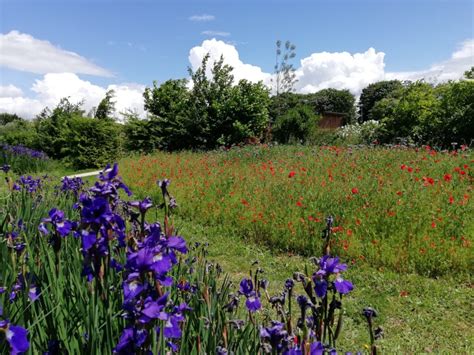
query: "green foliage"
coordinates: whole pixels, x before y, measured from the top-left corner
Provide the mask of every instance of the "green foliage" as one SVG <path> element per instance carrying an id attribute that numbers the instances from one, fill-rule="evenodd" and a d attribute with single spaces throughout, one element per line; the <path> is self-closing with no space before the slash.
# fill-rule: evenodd
<path id="1" fill-rule="evenodd" d="M 94 117 L 98 119 L 106 119 L 111 118 L 115 111 L 115 102 L 112 101 L 113 98 L 115 93 L 114 90 L 108 90 L 104 99 L 102 99 L 97 108 Z"/>
<path id="2" fill-rule="evenodd" d="M 169 80 L 158 86 L 156 82 L 153 83 L 153 89 L 146 88 L 144 93 L 145 105 L 145 109 L 151 114 L 147 122 L 146 128 L 149 132 L 150 140 L 150 147 L 171 150 L 177 150 L 186 148 L 190 148 L 189 143 L 189 129 L 193 123 L 189 120 L 188 109 L 190 94 L 186 87 L 186 80 L 180 79 L 178 80 Z"/>
<path id="3" fill-rule="evenodd" d="M 368 120 L 377 120 L 377 116 L 372 116 L 371 112 L 376 103 L 381 100 L 388 97 L 395 91 L 402 89 L 403 85 L 400 81 L 396 80 L 392 80 L 390 81 L 381 81 L 370 85 L 363 89 L 360 97 L 359 104 L 359 121 L 364 122 Z"/>
<path id="4" fill-rule="evenodd" d="M 70 130 L 69 124 L 73 117 L 81 117 L 85 114 L 81 107 L 82 103 L 72 104 L 68 98 L 63 98 L 58 105 L 58 106 L 51 111 L 47 108 L 38 116 L 35 122 L 38 135 L 38 144 L 41 149 L 48 154 L 49 157 L 56 159 L 61 159 L 66 156 L 64 149 L 68 144 L 67 139 L 70 134 L 69 130 Z"/>
<path id="5" fill-rule="evenodd" d="M 469 145 L 474 137 L 474 82 L 466 80 L 457 82 L 449 82 L 435 87 L 423 82 L 412 83 L 401 89 L 393 92 L 389 97 L 382 99 L 376 103 L 371 111 L 371 117 L 383 123 L 380 129 L 379 139 L 383 142 L 392 142 L 402 140 L 418 144 L 429 144 L 444 147 L 450 147 L 452 142 L 460 143 Z"/>
<path id="6" fill-rule="evenodd" d="M 314 134 L 317 129 L 317 125 L 319 118 L 313 111 L 312 108 L 306 105 L 299 105 L 290 109 L 284 114 L 276 119 L 273 129 L 274 138 L 281 143 L 298 142 L 303 143 L 308 141 Z"/>
<path id="7" fill-rule="evenodd" d="M 347 90 L 328 89 L 324 89 L 315 93 L 306 95 L 303 98 L 304 102 L 311 106 L 316 114 L 322 114 L 326 112 L 336 112 L 345 114 L 345 124 L 353 122 L 355 118 L 355 97 Z"/>
<path id="8" fill-rule="evenodd" d="M 232 127 L 227 126 L 222 131 L 220 137 L 225 145 L 237 144 L 245 141 L 250 138 L 261 138 L 264 131 L 268 124 L 269 118 L 269 114 L 268 109 L 270 101 L 268 89 L 260 82 L 255 84 L 245 80 L 240 80 L 238 84 L 232 87 L 231 94 L 227 104 L 228 117 L 231 117 Z"/>
<path id="9" fill-rule="evenodd" d="M 458 81 L 438 86 L 436 90 L 440 101 L 441 116 L 441 120 L 436 128 L 436 134 L 440 142 L 447 146 L 454 142 L 461 144 L 471 145 L 474 139 L 474 81 Z"/>
<path id="10" fill-rule="evenodd" d="M 31 121 L 19 120 L 15 120 L 0 126 L 0 142 L 9 144 L 10 145 L 23 145 L 29 147 L 36 147 L 38 144 L 38 137 L 34 125 Z"/>
<path id="11" fill-rule="evenodd" d="M 66 144 L 62 148 L 62 152 L 66 158 L 66 160 L 69 164 L 78 169 L 90 167 L 102 167 L 115 160 L 120 156 L 122 139 L 121 134 L 121 127 L 112 121 L 95 119 L 77 116 L 71 118 L 68 124 L 68 133 L 65 137 Z"/>
<path id="12" fill-rule="evenodd" d="M 186 80 L 169 80 L 159 86 L 155 82 L 152 88 L 147 88 L 144 93 L 145 103 L 145 109 L 150 112 L 149 118 L 143 123 L 139 123 L 135 120 L 129 122 L 125 130 L 126 136 L 139 141 L 137 145 L 143 151 L 156 148 L 168 150 L 193 149 L 213 149 L 220 145 L 229 145 L 243 142 L 252 137 L 260 138 L 268 122 L 269 92 L 262 83 L 255 84 L 243 79 L 235 85 L 231 66 L 224 64 L 223 56 L 208 69 L 209 54 L 203 58 L 201 67 L 195 71 L 189 70 L 192 83 L 192 89 L 188 90 Z M 132 126 L 140 130 L 136 134 Z M 127 146 L 133 146 L 127 142 Z"/>
<path id="13" fill-rule="evenodd" d="M 472 67 L 468 70 L 464 72 L 464 77 L 467 79 L 472 79 L 470 80 L 474 79 L 474 66 Z"/>
<path id="14" fill-rule="evenodd" d="M 0 113 L 0 125 L 5 125 L 12 122 L 17 121 L 23 121 L 23 118 L 22 118 L 16 114 L 12 114 L 3 112 L 4 113 Z"/>
<path id="15" fill-rule="evenodd" d="M 120 154 L 122 142 L 121 126 L 112 120 L 84 117 L 84 112 L 81 108 L 82 103 L 73 104 L 65 97 L 53 111 L 45 109 L 41 115 L 36 119 L 35 123 L 38 135 L 38 146 L 51 157 L 57 159 L 62 159 L 75 168 L 100 167 L 117 158 Z"/>
<path id="16" fill-rule="evenodd" d="M 126 121 L 123 127 L 124 137 L 125 135 L 124 145 L 124 149 L 129 152 L 134 152 L 149 153 L 160 147 L 160 137 L 152 131 L 152 126 L 149 119 L 141 119 L 137 116 L 131 115 Z"/>
<path id="17" fill-rule="evenodd" d="M 435 88 L 431 85 L 423 82 L 416 82 L 406 87 L 401 93 L 393 112 L 391 116 L 382 121 L 384 123 L 385 139 L 389 138 L 392 141 L 397 138 L 408 138 L 417 143 L 425 143 L 435 140 L 433 136 L 433 129 L 439 125 L 441 118 L 440 103 L 437 97 Z"/>

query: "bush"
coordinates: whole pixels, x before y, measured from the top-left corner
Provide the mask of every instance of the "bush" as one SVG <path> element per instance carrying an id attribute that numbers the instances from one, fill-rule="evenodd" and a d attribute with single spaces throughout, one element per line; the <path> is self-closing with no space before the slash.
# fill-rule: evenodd
<path id="1" fill-rule="evenodd" d="M 275 139 L 280 143 L 300 142 L 301 143 L 307 142 L 314 134 L 317 129 L 317 124 L 320 117 L 315 115 L 311 107 L 304 105 L 298 105 L 297 107 L 290 109 L 284 114 L 276 119 L 272 132 Z"/>
<path id="2" fill-rule="evenodd" d="M 343 139 L 345 144 L 369 144 L 374 142 L 377 138 L 379 131 L 383 125 L 377 121 L 373 120 L 369 120 L 361 124 L 357 123 L 350 125 L 344 126 L 337 130 L 336 135 L 337 133 L 338 138 Z"/>
<path id="3" fill-rule="evenodd" d="M 102 120 L 84 117 L 72 117 L 69 122 L 67 133 L 65 137 L 66 142 L 62 150 L 66 161 L 72 166 L 76 168 L 99 167 L 104 166 L 107 162 L 115 160 L 120 154 L 122 146 L 122 139 L 121 128 L 117 123 L 107 120 Z"/>
<path id="4" fill-rule="evenodd" d="M 0 141 L 10 145 L 23 145 L 32 148 L 38 146 L 38 136 L 33 123 L 29 121 L 19 120 L 15 120 L 10 122 L 9 122 L 4 125 L 0 125 Z"/>

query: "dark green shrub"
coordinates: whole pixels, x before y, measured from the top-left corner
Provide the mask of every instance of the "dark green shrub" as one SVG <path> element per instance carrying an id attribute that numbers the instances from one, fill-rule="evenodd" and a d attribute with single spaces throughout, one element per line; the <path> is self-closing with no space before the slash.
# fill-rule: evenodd
<path id="1" fill-rule="evenodd" d="M 117 159 L 121 152 L 122 142 L 122 134 L 120 125 L 112 121 L 83 117 L 72 117 L 69 122 L 67 133 L 65 137 L 66 143 L 62 150 L 66 161 L 75 168 L 100 167 L 104 166 L 108 163 Z"/>
<path id="2" fill-rule="evenodd" d="M 304 105 L 298 105 L 298 106 L 289 110 L 281 116 L 277 117 L 273 127 L 273 131 L 272 131 L 274 139 L 281 143 L 299 142 L 302 143 L 307 142 L 314 135 L 318 128 L 317 125 L 319 117 L 315 115 L 311 107 Z"/>

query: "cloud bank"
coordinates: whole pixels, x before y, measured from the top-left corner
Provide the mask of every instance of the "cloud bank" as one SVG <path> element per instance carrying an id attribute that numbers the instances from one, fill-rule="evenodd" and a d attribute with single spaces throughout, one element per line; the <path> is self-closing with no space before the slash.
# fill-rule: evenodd
<path id="1" fill-rule="evenodd" d="M 78 74 L 86 74 L 104 77 L 113 77 L 112 73 L 81 56 L 73 52 L 64 50 L 55 46 L 48 41 L 37 39 L 28 34 L 21 33 L 17 31 L 12 31 L 6 34 L 0 34 L 0 49 L 1 53 L 0 60 L 0 65 L 11 69 L 39 74 L 70 72 Z"/>
<path id="2" fill-rule="evenodd" d="M 29 118 L 33 118 L 38 114 L 47 106 L 53 109 L 63 97 L 69 97 L 71 101 L 75 103 L 83 101 L 83 107 L 86 113 L 98 105 L 105 95 L 108 90 L 115 90 L 114 102 L 115 100 L 116 115 L 129 109 L 144 117 L 143 92 L 145 87 L 137 84 L 130 84 L 110 85 L 106 87 L 95 85 L 88 81 L 80 79 L 75 73 L 49 73 L 44 75 L 42 79 L 36 80 L 31 89 L 35 94 L 34 98 L 25 97 L 20 95 L 7 97 L 0 95 L 0 112 L 16 113 L 22 117 Z"/>

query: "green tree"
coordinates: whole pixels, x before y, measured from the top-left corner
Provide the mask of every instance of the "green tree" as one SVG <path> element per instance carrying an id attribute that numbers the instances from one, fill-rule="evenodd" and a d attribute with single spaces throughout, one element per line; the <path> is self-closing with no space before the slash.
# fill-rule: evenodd
<path id="1" fill-rule="evenodd" d="M 435 132 L 440 141 L 445 147 L 449 147 L 452 142 L 463 144 L 471 145 L 474 139 L 474 81 L 463 80 L 458 82 L 451 82 L 441 85 L 436 88 L 437 95 L 440 101 L 441 113 L 441 120 Z"/>
<path id="2" fill-rule="evenodd" d="M 190 142 L 192 137 L 190 137 L 189 130 L 192 125 L 188 112 L 188 106 L 190 102 L 190 94 L 187 88 L 185 79 L 169 80 L 158 86 L 156 82 L 153 83 L 153 88 L 146 88 L 144 94 L 145 104 L 145 108 L 150 114 L 147 125 L 151 137 L 150 142 L 153 149 L 160 148 L 160 149 L 173 150 L 191 148 Z M 137 124 L 135 120 L 133 124 Z"/>
<path id="3" fill-rule="evenodd" d="M 66 145 L 70 128 L 69 125 L 70 120 L 74 117 L 80 117 L 84 116 L 84 111 L 82 108 L 82 102 L 76 103 L 71 103 L 68 98 L 62 98 L 59 103 L 52 111 L 48 108 L 45 108 L 35 120 L 35 124 L 38 135 L 38 148 L 47 153 L 50 157 L 58 159 L 64 158 L 65 154 L 63 150 Z"/>
<path id="4" fill-rule="evenodd" d="M 111 119 L 115 111 L 115 102 L 111 100 L 113 100 L 115 94 L 115 90 L 108 90 L 105 96 L 101 101 L 98 106 L 95 113 L 94 117 L 98 119 Z"/>
<path id="5" fill-rule="evenodd" d="M 136 115 L 129 115 L 125 121 L 123 128 L 125 138 L 124 143 L 124 150 L 131 152 L 150 153 L 154 150 L 160 148 L 162 138 L 154 132 L 154 126 L 150 124 L 150 120 L 148 118 L 142 119 Z"/>
<path id="6" fill-rule="evenodd" d="M 18 121 L 23 121 L 23 118 L 22 118 L 16 114 L 4 113 L 0 113 L 0 125 L 5 125 L 11 122 Z"/>
<path id="7" fill-rule="evenodd" d="M 364 122 L 371 119 L 376 119 L 376 117 L 371 117 L 371 111 L 375 104 L 379 101 L 390 96 L 394 92 L 403 88 L 403 83 L 395 79 L 390 81 L 382 81 L 375 83 L 371 84 L 362 90 L 361 96 L 360 96 L 358 108 L 359 112 L 359 121 Z"/>
<path id="8" fill-rule="evenodd" d="M 227 128 L 228 132 L 221 132 L 220 140 L 222 144 L 229 145 L 244 142 L 250 138 L 254 138 L 258 140 L 262 139 L 265 130 L 269 121 L 269 106 L 270 100 L 268 88 L 262 83 L 252 83 L 246 80 L 240 80 L 238 84 L 232 88 L 231 95 L 227 106 L 228 114 L 232 119 L 232 126 Z"/>
<path id="9" fill-rule="evenodd" d="M 464 77 L 467 79 L 469 79 L 473 80 L 474 78 L 474 66 L 472 67 L 468 70 L 464 72 Z"/>
<path id="10" fill-rule="evenodd" d="M 399 92 L 398 97 L 391 100 L 385 100 L 385 106 L 386 110 L 382 121 L 383 125 L 382 140 L 388 142 L 392 142 L 398 139 L 407 139 L 415 143 L 421 144 L 430 143 L 439 143 L 441 138 L 438 135 L 442 122 L 442 115 L 440 102 L 437 91 L 432 85 L 424 82 L 416 82 L 410 84 Z"/>
<path id="11" fill-rule="evenodd" d="M 316 114 L 322 114 L 328 112 L 336 112 L 345 114 L 345 120 L 344 124 L 352 123 L 355 119 L 355 97 L 347 90 L 339 90 L 330 88 L 328 89 L 324 89 L 312 94 L 305 95 L 302 99 L 305 103 L 311 106 Z"/>
<path id="12" fill-rule="evenodd" d="M 207 54 L 203 59 L 200 67 L 195 71 L 189 70 L 193 86 L 190 93 L 189 116 L 192 123 L 188 130 L 194 147 L 201 148 L 214 148 L 219 145 L 237 143 L 237 140 L 251 136 L 260 137 L 263 131 L 262 124 L 265 128 L 268 123 L 269 92 L 260 82 L 256 84 L 243 80 L 233 87 L 234 79 L 232 72 L 232 67 L 224 63 L 222 55 L 218 61 L 214 62 L 210 71 L 210 77 L 206 74 L 209 57 Z"/>

